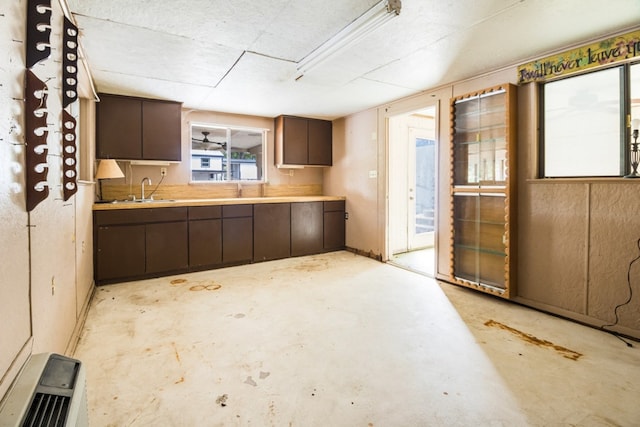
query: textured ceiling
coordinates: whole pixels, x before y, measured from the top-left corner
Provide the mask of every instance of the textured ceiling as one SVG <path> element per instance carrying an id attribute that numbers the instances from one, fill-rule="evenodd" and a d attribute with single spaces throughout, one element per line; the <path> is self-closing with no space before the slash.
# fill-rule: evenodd
<path id="1" fill-rule="evenodd" d="M 557 49 L 630 28 L 640 22 L 640 0 L 402 0 L 401 14 L 358 43 L 297 80 L 296 63 L 375 4 L 379 0 L 235 0 L 231 1 L 213 0 L 66 0 L 80 31 L 80 39 L 98 91 L 181 101 L 188 108 L 273 117 L 283 113 L 332 119 L 369 108 L 431 88 L 524 61 Z"/>

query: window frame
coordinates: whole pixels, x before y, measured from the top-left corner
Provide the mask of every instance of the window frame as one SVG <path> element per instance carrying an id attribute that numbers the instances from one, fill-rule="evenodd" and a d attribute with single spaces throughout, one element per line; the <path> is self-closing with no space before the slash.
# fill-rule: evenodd
<path id="1" fill-rule="evenodd" d="M 634 60 L 622 63 L 617 63 L 591 70 L 541 82 L 538 86 L 538 118 L 539 122 L 538 145 L 538 171 L 537 175 L 538 179 L 591 179 L 614 178 L 623 178 L 631 171 L 629 148 L 631 141 L 631 85 L 631 67 L 635 66 L 640 67 L 640 61 Z M 545 147 L 548 142 L 545 139 L 545 88 L 547 84 L 609 70 L 618 68 L 620 72 L 620 85 L 619 89 L 620 107 L 619 127 L 620 135 L 619 147 L 620 151 L 620 169 L 617 175 L 593 175 L 547 176 L 545 171 L 546 155 Z"/>
<path id="2" fill-rule="evenodd" d="M 195 184 L 226 184 L 235 183 L 262 184 L 267 183 L 267 159 L 268 137 L 269 129 L 259 127 L 207 122 L 189 122 L 189 175 L 190 183 Z M 261 154 L 256 156 L 256 166 L 260 175 L 259 179 L 233 179 L 234 163 L 230 163 L 225 173 L 224 179 L 208 179 L 198 180 L 194 179 L 194 170 L 193 166 L 194 152 L 193 144 L 194 136 L 194 128 L 207 128 L 219 130 L 226 130 L 230 138 L 230 132 L 237 131 L 253 132 L 261 134 L 262 142 Z M 222 162 L 224 167 L 225 162 L 230 161 L 234 159 L 229 151 L 229 154 L 224 156 Z M 206 170 L 205 172 L 210 178 L 219 172 Z M 211 160 L 209 164 L 215 164 Z M 200 159 L 197 163 L 200 164 Z M 233 141 L 231 144 L 233 148 Z"/>

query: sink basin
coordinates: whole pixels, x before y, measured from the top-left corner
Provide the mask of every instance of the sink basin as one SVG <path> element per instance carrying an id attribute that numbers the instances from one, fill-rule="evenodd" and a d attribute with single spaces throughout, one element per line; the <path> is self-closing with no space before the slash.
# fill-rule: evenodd
<path id="1" fill-rule="evenodd" d="M 155 203 L 160 203 L 175 202 L 175 199 L 137 199 L 135 200 L 129 200 L 115 201 L 114 203 L 140 204 Z"/>

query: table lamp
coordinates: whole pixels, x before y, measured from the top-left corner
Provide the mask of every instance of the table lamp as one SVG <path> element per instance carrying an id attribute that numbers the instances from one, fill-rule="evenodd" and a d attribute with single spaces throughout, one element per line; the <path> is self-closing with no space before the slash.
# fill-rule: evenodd
<path id="1" fill-rule="evenodd" d="M 111 159 L 106 159 L 104 160 L 100 160 L 96 174 L 95 178 L 99 181 L 99 200 L 103 202 L 102 182 L 104 179 L 121 178 L 125 176 L 115 160 Z"/>

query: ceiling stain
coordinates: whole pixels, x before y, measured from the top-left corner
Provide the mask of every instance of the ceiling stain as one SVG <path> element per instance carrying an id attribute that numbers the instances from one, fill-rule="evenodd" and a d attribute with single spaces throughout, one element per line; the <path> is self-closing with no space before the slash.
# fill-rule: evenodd
<path id="1" fill-rule="evenodd" d="M 484 325 L 490 327 L 496 327 L 510 332 L 526 342 L 542 347 L 551 348 L 564 357 L 571 360 L 577 361 L 583 354 L 555 344 L 549 341 L 541 339 L 491 319 L 484 323 Z"/>

